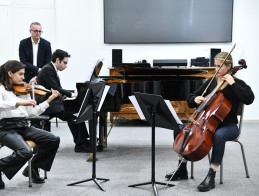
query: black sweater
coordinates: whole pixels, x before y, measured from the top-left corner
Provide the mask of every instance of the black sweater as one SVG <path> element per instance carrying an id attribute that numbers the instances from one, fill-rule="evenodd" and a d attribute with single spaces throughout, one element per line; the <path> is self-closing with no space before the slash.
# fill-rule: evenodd
<path id="1" fill-rule="evenodd" d="M 223 93 L 224 97 L 230 101 L 232 105 L 231 109 L 229 113 L 226 117 L 223 122 L 232 123 L 238 124 L 237 114 L 238 108 L 240 103 L 243 103 L 247 105 L 252 104 L 254 99 L 254 94 L 250 87 L 243 81 L 239 79 L 235 78 L 235 83 L 231 85 L 227 85 L 221 92 Z M 188 104 L 190 108 L 198 107 L 198 106 L 194 101 L 195 97 L 200 96 L 201 96 L 207 86 L 212 78 L 206 81 L 199 89 L 189 95 L 188 100 Z M 213 91 L 217 84 L 216 79 L 214 78 L 211 84 L 204 96 L 208 95 L 209 93 Z"/>

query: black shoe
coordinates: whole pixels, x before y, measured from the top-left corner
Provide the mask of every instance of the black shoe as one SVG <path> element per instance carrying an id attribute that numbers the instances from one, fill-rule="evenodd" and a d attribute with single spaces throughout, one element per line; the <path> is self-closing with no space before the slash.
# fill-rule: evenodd
<path id="1" fill-rule="evenodd" d="M 82 145 L 76 145 L 74 149 L 75 152 L 80 153 L 90 153 L 91 151 L 91 147 L 90 146 L 85 144 L 80 144 Z"/>
<path id="2" fill-rule="evenodd" d="M 44 178 L 41 178 L 38 171 L 38 168 L 32 168 L 32 182 L 35 183 L 39 183 L 37 184 L 41 183 L 45 183 L 45 182 Z M 22 173 L 25 177 L 29 177 L 29 175 L 28 166 L 27 166 Z"/>
<path id="3" fill-rule="evenodd" d="M 90 146 L 91 144 L 91 142 L 90 138 L 86 138 L 88 139 L 86 140 L 85 144 Z M 98 144 L 99 140 L 100 139 L 96 138 L 96 144 Z"/>
<path id="4" fill-rule="evenodd" d="M 215 171 L 211 168 L 210 168 L 208 173 L 206 177 L 202 183 L 198 185 L 197 189 L 202 192 L 205 192 L 210 190 L 214 188 L 215 188 L 215 179 L 216 171 Z"/>
<path id="5" fill-rule="evenodd" d="M 165 178 L 169 178 L 167 179 L 171 181 L 183 180 L 188 179 L 187 163 L 188 162 L 182 162 L 182 163 L 178 169 L 176 171 L 166 174 Z"/>
<path id="6" fill-rule="evenodd" d="M 2 179 L 2 174 L 0 170 L 0 189 L 4 189 L 5 188 L 5 184 Z"/>

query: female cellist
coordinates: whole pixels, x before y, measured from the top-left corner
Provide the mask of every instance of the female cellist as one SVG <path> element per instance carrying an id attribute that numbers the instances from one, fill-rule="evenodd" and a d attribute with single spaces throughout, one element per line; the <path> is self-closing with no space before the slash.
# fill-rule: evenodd
<path id="1" fill-rule="evenodd" d="M 230 54 L 226 52 L 220 52 L 215 56 L 214 63 L 217 73 L 216 77 L 209 79 L 196 91 L 190 94 L 187 101 L 190 108 L 198 107 L 201 104 L 206 100 L 206 96 L 211 92 L 218 86 L 221 86 L 219 90 L 223 94 L 224 98 L 228 99 L 231 103 L 231 107 L 230 111 L 224 119 L 217 127 L 213 137 L 213 145 L 210 168 L 208 173 L 205 179 L 197 187 L 199 191 L 208 191 L 215 188 L 215 175 L 218 168 L 223 158 L 225 147 L 225 143 L 228 141 L 232 141 L 238 137 L 239 131 L 237 125 L 238 121 L 237 116 L 237 111 L 240 103 L 243 103 L 247 105 L 252 104 L 254 97 L 253 91 L 251 89 L 245 82 L 231 75 L 229 72 L 233 65 L 232 58 Z M 171 175 L 174 173 L 167 174 L 166 178 L 173 178 L 170 180 L 175 180 L 188 179 L 187 167 L 186 166 L 186 162 L 185 159 L 173 176 Z M 205 91 L 206 87 L 207 89 L 206 93 Z M 207 85 L 210 83 L 210 86 Z"/>
<path id="2" fill-rule="evenodd" d="M 2 172 L 10 180 L 23 166 L 32 156 L 32 149 L 26 144 L 25 140 L 32 140 L 38 145 L 39 149 L 37 155 L 36 153 L 31 162 L 32 164 L 32 179 L 34 183 L 44 183 L 44 179 L 39 176 L 38 167 L 46 171 L 50 171 L 53 162 L 61 139 L 51 133 L 28 125 L 26 118 L 32 116 L 39 115 L 46 110 L 54 99 L 60 96 L 59 92 L 53 89 L 51 96 L 44 102 L 38 105 L 35 100 L 31 100 L 30 94 L 17 95 L 13 90 L 14 85 L 23 83 L 25 70 L 25 65 L 15 60 L 11 60 L 0 66 L 0 144 L 13 150 L 13 154 L 0 159 L 0 189 L 5 189 L 5 184 L 2 179 Z M 28 177 L 28 168 L 26 167 L 23 172 L 24 176 Z"/>

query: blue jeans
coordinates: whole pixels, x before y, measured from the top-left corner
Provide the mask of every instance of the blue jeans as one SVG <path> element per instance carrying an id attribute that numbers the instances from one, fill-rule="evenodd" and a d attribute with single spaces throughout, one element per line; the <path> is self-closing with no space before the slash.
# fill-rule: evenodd
<path id="1" fill-rule="evenodd" d="M 213 148 L 212 152 L 211 163 L 218 164 L 220 165 L 222 161 L 224 155 L 225 147 L 225 143 L 228 141 L 232 141 L 236 139 L 239 135 L 239 130 L 236 124 L 230 123 L 224 123 L 219 127 L 218 127 L 214 134 Z"/>

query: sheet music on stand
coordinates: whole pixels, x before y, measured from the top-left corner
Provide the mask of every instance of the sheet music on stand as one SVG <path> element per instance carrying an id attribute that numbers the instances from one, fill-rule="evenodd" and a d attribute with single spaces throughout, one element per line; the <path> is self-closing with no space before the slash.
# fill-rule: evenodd
<path id="1" fill-rule="evenodd" d="M 178 124 L 183 124 L 182 121 L 181 121 L 176 113 L 176 112 L 169 100 L 165 100 L 165 104 L 166 103 L 174 118 Z"/>
<path id="2" fill-rule="evenodd" d="M 146 120 L 144 115 L 137 101 L 135 96 L 133 95 L 131 96 L 129 96 L 129 98 L 136 110 L 141 120 Z"/>
<path id="3" fill-rule="evenodd" d="M 144 115 L 137 101 L 135 96 L 133 95 L 131 96 L 129 96 L 129 98 L 136 110 L 141 120 L 146 120 Z M 169 100 L 164 100 L 168 108 L 173 116 L 177 123 L 178 124 L 183 124 L 181 120 L 179 118 L 175 111 L 175 110 Z"/>
<path id="4" fill-rule="evenodd" d="M 95 110 L 99 112 L 100 111 L 103 104 L 110 88 L 110 86 L 105 84 L 104 82 L 98 82 L 100 83 L 96 83 L 90 84 L 90 85 L 85 94 L 83 101 L 81 105 L 78 113 L 73 114 L 73 115 L 78 118 L 75 121 L 75 123 L 78 123 L 83 122 L 87 120 L 90 120 L 90 116 L 88 115 L 86 115 L 91 113 L 92 112 L 87 111 L 92 109 L 92 103 L 95 96 L 97 99 L 97 101 Z M 85 119 L 81 120 L 84 115 Z M 88 118 L 85 117 L 87 116 Z"/>
<path id="5" fill-rule="evenodd" d="M 111 86 L 105 85 L 103 93 L 99 104 L 97 109 L 98 113 L 100 111 L 105 99 L 108 92 L 110 88 L 110 87 Z"/>

